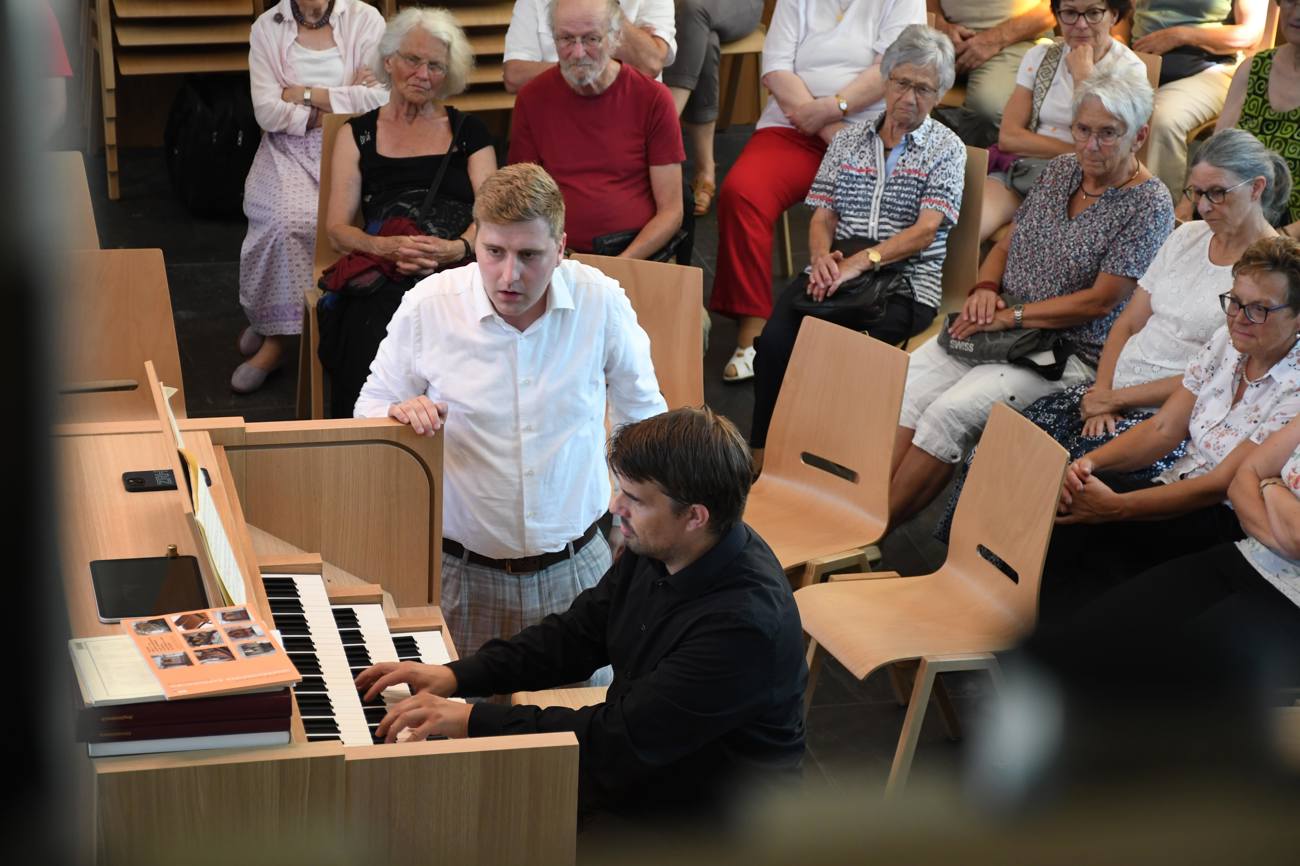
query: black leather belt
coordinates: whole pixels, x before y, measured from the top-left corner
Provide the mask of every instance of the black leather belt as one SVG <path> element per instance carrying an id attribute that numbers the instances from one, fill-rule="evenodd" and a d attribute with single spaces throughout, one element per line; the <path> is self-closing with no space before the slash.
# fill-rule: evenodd
<path id="1" fill-rule="evenodd" d="M 587 545 L 597 534 L 599 524 L 593 523 L 580 537 L 559 551 L 533 556 L 510 559 L 493 559 L 468 550 L 459 542 L 444 537 L 442 544 L 442 551 L 451 556 L 464 559 L 471 563 L 517 575 L 531 574 L 568 559 Z"/>

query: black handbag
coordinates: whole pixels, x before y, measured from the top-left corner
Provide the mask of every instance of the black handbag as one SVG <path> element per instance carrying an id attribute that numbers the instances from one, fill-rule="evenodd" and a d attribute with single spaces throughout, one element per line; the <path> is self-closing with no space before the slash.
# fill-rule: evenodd
<path id="1" fill-rule="evenodd" d="M 791 303 L 792 309 L 798 313 L 822 319 L 858 331 L 866 330 L 883 318 L 889 298 L 895 295 L 914 296 L 907 268 L 900 262 L 867 271 L 852 279 L 842 282 L 833 294 L 818 301 L 805 291 L 796 293 Z M 831 250 L 841 252 L 846 259 L 879 243 L 875 239 L 861 238 L 850 238 L 834 242 Z"/>
<path id="2" fill-rule="evenodd" d="M 640 229 L 630 229 L 596 236 L 592 240 L 592 254 L 606 256 L 618 256 L 628 247 L 640 232 Z M 683 229 L 678 229 L 665 246 L 652 255 L 646 260 L 658 262 L 669 262 L 674 258 L 677 247 L 687 238 L 687 232 Z"/>
<path id="3" fill-rule="evenodd" d="M 940 346 L 952 356 L 973 364 L 1007 363 L 1032 369 L 1051 382 L 1059 380 L 1070 357 L 1074 352 L 1069 342 L 1062 337 L 1059 331 L 1049 329 L 1025 328 L 1000 331 L 981 331 L 957 340 L 950 335 L 949 329 L 961 314 L 957 312 L 948 315 L 937 337 Z M 1021 302 L 1017 299 L 1004 294 L 1003 301 L 1010 307 Z M 1040 360 L 1037 356 L 1044 351 L 1051 351 L 1051 361 Z"/>

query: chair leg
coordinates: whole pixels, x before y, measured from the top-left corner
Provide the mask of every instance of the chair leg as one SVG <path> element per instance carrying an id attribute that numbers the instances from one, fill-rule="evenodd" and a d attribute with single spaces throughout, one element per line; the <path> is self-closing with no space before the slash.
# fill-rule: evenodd
<path id="1" fill-rule="evenodd" d="M 896 798 L 906 784 L 935 679 L 935 669 L 923 658 L 919 666 L 913 687 L 910 701 L 886 787 L 886 799 Z"/>
<path id="2" fill-rule="evenodd" d="M 803 717 L 806 724 L 808 714 L 823 662 L 827 653 L 815 639 L 809 638 L 807 654 L 808 679 L 804 698 Z"/>
<path id="3" fill-rule="evenodd" d="M 792 277 L 794 273 L 794 268 L 789 217 L 788 211 L 782 213 L 781 222 L 783 263 L 784 277 Z"/>

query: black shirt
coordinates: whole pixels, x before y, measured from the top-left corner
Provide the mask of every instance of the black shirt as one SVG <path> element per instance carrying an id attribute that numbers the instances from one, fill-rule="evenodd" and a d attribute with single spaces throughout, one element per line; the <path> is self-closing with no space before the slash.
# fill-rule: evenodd
<path id="1" fill-rule="evenodd" d="M 583 680 L 608 663 L 615 673 L 604 704 L 577 710 L 479 703 L 468 719 L 470 736 L 573 731 L 580 745 L 579 811 L 605 810 L 625 814 L 690 812 L 698 816 L 726 809 L 732 790 L 752 791 L 756 780 L 797 777 L 804 749 L 802 702 L 807 676 L 800 619 L 787 578 L 769 547 L 744 524 L 733 527 L 709 552 L 676 574 L 669 575 L 661 562 L 626 551 L 597 585 L 579 595 L 567 612 L 548 617 L 509 640 L 490 640 L 474 656 L 450 664 L 464 697 L 550 688 Z"/>

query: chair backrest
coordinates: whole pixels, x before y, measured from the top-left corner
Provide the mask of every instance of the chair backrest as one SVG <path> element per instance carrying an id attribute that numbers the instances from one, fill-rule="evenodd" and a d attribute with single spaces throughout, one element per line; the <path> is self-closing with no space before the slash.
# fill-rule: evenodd
<path id="1" fill-rule="evenodd" d="M 822 496 L 885 521 L 888 515 L 888 470 L 897 429 L 909 358 L 908 354 L 875 338 L 808 316 L 803 320 L 774 410 L 765 456 L 763 478 L 815 490 Z"/>
<path id="2" fill-rule="evenodd" d="M 1005 404 L 995 404 L 982 436 L 953 519 L 947 559 L 943 570 L 1019 621 L 1027 631 L 1035 623 L 1041 575 L 1054 520 L 1061 483 L 1069 457 L 1064 448 L 1043 431 Z M 1014 579 L 987 558 L 983 552 L 993 555 L 1015 575 Z"/>
<path id="3" fill-rule="evenodd" d="M 980 243 L 979 232 L 982 204 L 988 164 L 988 153 L 986 149 L 967 145 L 963 192 L 958 221 L 949 232 L 942 274 L 943 294 L 939 318 L 960 308 L 975 281 L 980 259 Z"/>
<path id="4" fill-rule="evenodd" d="M 71 252 L 69 296 L 59 305 L 58 380 L 60 387 L 117 380 L 137 382 L 133 390 L 64 394 L 59 398 L 59 420 L 66 423 L 157 419 L 153 398 L 141 376 L 144 362 L 152 360 L 162 382 L 181 391 L 172 402 L 177 417 L 185 417 L 184 391 L 172 307 L 162 252 L 157 249 L 96 249 Z"/>
<path id="5" fill-rule="evenodd" d="M 703 304 L 703 271 L 696 267 L 579 253 L 572 258 L 597 269 L 619 282 L 625 291 L 641 325 L 650 338 L 651 355 L 661 392 L 670 409 L 686 406 L 700 406 L 704 404 L 702 328 Z"/>
<path id="6" fill-rule="evenodd" d="M 1162 56 L 1141 52 L 1135 52 L 1146 68 L 1148 82 L 1153 90 L 1157 89 L 1159 85 L 1159 79 L 1162 66 Z M 1150 134 L 1139 150 L 1137 157 L 1143 163 L 1147 163 L 1150 144 Z"/>
<path id="7" fill-rule="evenodd" d="M 324 269 L 339 259 L 340 255 L 331 244 L 328 236 L 326 216 L 332 182 L 332 160 L 336 136 L 340 133 L 348 120 L 355 115 L 330 113 L 324 116 L 322 127 L 322 144 L 320 178 L 318 197 L 314 267 L 312 285 L 315 285 Z M 361 216 L 359 210 L 354 216 L 354 224 L 361 226 Z"/>

